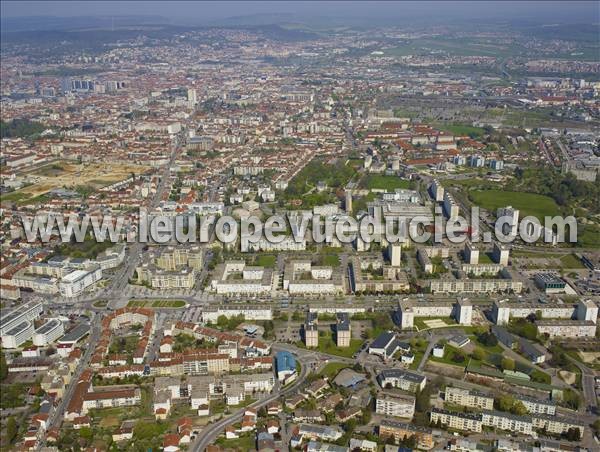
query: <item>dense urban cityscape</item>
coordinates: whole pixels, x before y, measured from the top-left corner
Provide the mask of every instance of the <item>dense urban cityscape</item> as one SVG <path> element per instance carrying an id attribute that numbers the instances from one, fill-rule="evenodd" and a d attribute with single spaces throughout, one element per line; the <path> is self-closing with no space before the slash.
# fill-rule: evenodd
<path id="1" fill-rule="evenodd" d="M 274 15 L 234 3 L 220 22 L 195 24 L 192 3 L 173 2 L 190 10 L 188 21 L 177 23 L 153 14 L 154 2 L 132 2 L 138 14 L 121 13 L 117 2 L 69 3 L 82 9 L 77 16 L 13 12 L 16 2 L 3 2 L 0 83 L 1 126 L 0 281 L 0 450 L 15 451 L 304 451 L 311 452 L 444 450 L 518 452 L 600 451 L 600 334 L 597 329 L 600 288 L 600 13 L 597 2 L 575 3 L 590 14 L 576 23 L 558 14 L 560 3 L 532 2 L 547 13 L 518 20 L 477 20 L 475 11 L 463 19 L 399 20 L 390 11 L 410 10 L 410 2 L 388 3 L 389 19 L 370 24 L 319 13 L 320 3 L 308 3 L 312 20 Z M 60 223 L 67 218 L 76 225 L 101 222 L 115 233 L 100 240 L 96 225 L 77 235 Z M 408 225 L 411 234 L 391 234 L 387 225 Z M 115 11 L 93 16 L 93 8 L 104 3 Z M 493 2 L 466 2 L 478 12 Z M 346 224 L 350 239 L 328 223 Z M 333 2 L 350 10 L 369 4 Z M 369 237 L 358 233 L 364 221 Z M 161 237 L 158 218 L 167 225 Z"/>

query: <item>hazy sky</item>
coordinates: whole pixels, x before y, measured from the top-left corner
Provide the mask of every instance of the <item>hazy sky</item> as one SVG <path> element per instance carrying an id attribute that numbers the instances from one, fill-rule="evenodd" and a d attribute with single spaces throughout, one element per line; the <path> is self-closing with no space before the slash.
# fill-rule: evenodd
<path id="1" fill-rule="evenodd" d="M 565 1 L 544 2 L 540 1 L 498 2 L 485 1 L 447 2 L 367 2 L 295 2 L 283 1 L 261 2 L 196 2 L 166 1 L 21 1 L 1 0 L 1 13 L 3 17 L 16 16 L 42 16 L 47 15 L 64 16 L 115 15 L 160 15 L 174 22 L 203 23 L 231 17 L 258 14 L 297 14 L 299 19 L 306 17 L 326 16 L 333 17 L 394 18 L 403 19 L 432 17 L 438 19 L 446 17 L 451 18 L 525 19 L 554 20 L 562 22 L 600 22 L 600 9 L 598 1 L 581 2 Z"/>

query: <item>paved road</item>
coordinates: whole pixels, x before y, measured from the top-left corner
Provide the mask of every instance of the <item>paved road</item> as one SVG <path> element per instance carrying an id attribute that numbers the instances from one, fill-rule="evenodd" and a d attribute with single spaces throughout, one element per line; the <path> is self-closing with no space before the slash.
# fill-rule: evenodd
<path id="1" fill-rule="evenodd" d="M 49 419 L 48 424 L 48 429 L 54 427 L 61 425 L 64 415 L 65 409 L 72 397 L 75 389 L 83 371 L 88 368 L 89 362 L 95 349 L 96 343 L 100 336 L 100 322 L 93 318 L 91 321 L 92 329 L 91 329 L 86 350 L 82 357 L 60 402 L 53 414 Z"/>
<path id="2" fill-rule="evenodd" d="M 594 412 L 598 406 L 595 388 L 595 372 L 577 360 L 567 356 L 567 357 L 573 363 L 581 370 L 582 374 L 582 384 L 585 404 L 586 404 L 584 409 Z"/>

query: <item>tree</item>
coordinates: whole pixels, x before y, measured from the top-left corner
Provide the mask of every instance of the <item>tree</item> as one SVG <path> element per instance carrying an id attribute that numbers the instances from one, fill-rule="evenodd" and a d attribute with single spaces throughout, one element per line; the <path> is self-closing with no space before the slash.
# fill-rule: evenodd
<path id="1" fill-rule="evenodd" d="M 513 397 L 507 394 L 504 394 L 495 399 L 495 404 L 497 409 L 501 411 L 509 412 L 514 404 L 515 401 Z"/>
<path id="2" fill-rule="evenodd" d="M 17 434 L 18 429 L 17 428 L 17 424 L 15 418 L 12 416 L 7 419 L 6 428 L 6 438 L 9 443 L 13 443 L 12 442 L 15 438 Z"/>
<path id="3" fill-rule="evenodd" d="M 224 315 L 220 315 L 217 320 L 217 324 L 218 328 L 223 329 L 227 326 L 228 322 L 228 320 L 226 316 Z"/>
<path id="4" fill-rule="evenodd" d="M 596 434 L 600 433 L 600 419 L 597 419 L 592 425 L 593 428 L 596 433 Z"/>
<path id="5" fill-rule="evenodd" d="M 569 428 L 565 436 L 567 440 L 575 442 L 580 441 L 581 437 L 581 433 L 579 429 L 577 428 Z"/>
<path id="6" fill-rule="evenodd" d="M 582 401 L 580 395 L 575 391 L 571 389 L 563 390 L 563 402 L 566 407 L 576 410 L 579 409 Z"/>
<path id="7" fill-rule="evenodd" d="M 524 404 L 520 401 L 519 402 L 518 400 L 514 402 L 512 408 L 511 406 L 510 412 L 513 414 L 522 416 L 528 413 L 528 411 Z"/>
<path id="8" fill-rule="evenodd" d="M 503 358 L 501 362 L 501 366 L 503 370 L 515 371 L 515 363 L 514 359 L 508 358 Z"/>
<path id="9" fill-rule="evenodd" d="M 495 335 L 490 332 L 486 331 L 478 336 L 479 341 L 486 346 L 491 347 L 495 346 L 499 343 Z"/>
<path id="10" fill-rule="evenodd" d="M 417 392 L 415 396 L 416 397 L 415 406 L 415 410 L 421 412 L 425 412 L 429 410 L 430 406 L 430 398 L 433 390 L 431 385 L 427 384 L 423 390 Z"/>
<path id="11" fill-rule="evenodd" d="M 369 423 L 371 420 L 372 416 L 372 412 L 370 407 L 366 407 L 363 411 L 362 413 L 361 420 L 361 424 L 365 425 Z"/>
<path id="12" fill-rule="evenodd" d="M 3 381 L 8 375 L 8 369 L 7 365 L 6 358 L 1 348 L 0 351 L 0 381 Z"/>
<path id="13" fill-rule="evenodd" d="M 93 439 L 94 435 L 94 434 L 93 430 L 89 427 L 84 427 L 86 426 L 82 427 L 79 430 L 80 437 L 85 439 L 89 441 Z"/>
<path id="14" fill-rule="evenodd" d="M 478 347 L 476 347 L 473 352 L 472 355 L 473 359 L 480 361 L 482 361 L 486 359 L 486 353 L 482 348 Z"/>
<path id="15" fill-rule="evenodd" d="M 452 356 L 452 361 L 458 363 L 463 363 L 466 359 L 466 358 L 463 352 L 458 350 L 454 352 Z"/>

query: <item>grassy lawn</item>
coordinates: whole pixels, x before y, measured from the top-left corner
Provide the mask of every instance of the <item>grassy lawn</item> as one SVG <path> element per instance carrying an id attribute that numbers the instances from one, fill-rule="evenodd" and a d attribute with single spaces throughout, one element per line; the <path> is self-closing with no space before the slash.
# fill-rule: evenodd
<path id="1" fill-rule="evenodd" d="M 446 131 L 451 133 L 455 136 L 468 136 L 474 138 L 478 138 L 482 137 L 485 133 L 485 129 L 478 127 L 471 126 L 466 124 L 453 124 L 451 125 L 440 125 L 439 128 Z"/>
<path id="2" fill-rule="evenodd" d="M 409 180 L 402 179 L 396 176 L 374 175 L 369 175 L 362 181 L 366 188 L 371 189 L 383 189 L 388 191 L 392 191 L 398 188 L 401 189 L 408 189 L 411 185 Z"/>
<path id="3" fill-rule="evenodd" d="M 479 263 L 482 264 L 491 264 L 496 263 L 492 260 L 491 253 L 487 253 L 483 252 L 479 254 Z"/>
<path id="4" fill-rule="evenodd" d="M 560 214 L 560 210 L 557 204 L 552 198 L 545 196 L 531 193 L 496 190 L 474 190 L 469 192 L 470 199 L 477 205 L 481 207 L 494 212 L 499 208 L 511 205 L 520 211 L 520 220 L 526 216 L 536 216 L 543 224 L 544 216 L 555 216 Z"/>
<path id="5" fill-rule="evenodd" d="M 329 379 L 333 379 L 342 369 L 350 367 L 347 364 L 335 362 L 330 362 L 325 365 L 325 366 L 321 372 L 319 372 L 319 375 L 325 376 L 329 378 Z"/>
<path id="6" fill-rule="evenodd" d="M 112 427 L 120 425 L 121 421 L 128 418 L 132 407 L 117 407 L 113 408 L 91 409 L 89 413 L 90 417 L 102 427 Z"/>
<path id="7" fill-rule="evenodd" d="M 433 355 L 429 357 L 429 361 L 437 362 L 464 368 L 467 364 L 469 359 L 466 355 L 466 353 L 456 348 L 446 344 L 443 358 L 434 357 Z M 465 360 L 462 362 L 455 362 L 452 358 L 457 354 L 461 354 L 465 355 Z"/>
<path id="8" fill-rule="evenodd" d="M 467 337 L 469 337 L 473 344 L 489 353 L 497 353 L 502 354 L 504 351 L 500 344 L 496 344 L 495 346 L 490 346 L 486 345 L 479 341 L 478 337 L 475 335 L 470 335 Z"/>
<path id="9" fill-rule="evenodd" d="M 536 252 L 521 250 L 513 250 L 512 253 L 513 257 L 536 258 L 543 258 L 547 259 L 554 258 L 560 258 L 564 255 L 560 253 L 544 253 Z"/>
<path id="10" fill-rule="evenodd" d="M 582 234 L 578 238 L 578 246 L 589 248 L 600 248 L 600 228 L 594 228 L 591 226 L 586 225 L 584 230 Z"/>
<path id="11" fill-rule="evenodd" d="M 427 347 L 427 342 L 423 342 L 421 343 L 420 343 L 415 346 L 411 346 L 411 352 L 414 354 L 415 358 L 413 362 L 409 366 L 410 369 L 415 370 L 417 369 L 423 357 Z"/>
<path id="12" fill-rule="evenodd" d="M 578 269 L 585 268 L 585 267 L 581 261 L 581 260 L 577 258 L 574 254 L 568 254 L 563 256 L 560 260 L 563 268 L 568 269 Z"/>
<path id="13" fill-rule="evenodd" d="M 160 308 L 183 308 L 187 303 L 183 300 L 130 300 L 127 306 L 130 307 Z"/>
<path id="14" fill-rule="evenodd" d="M 338 348 L 333 339 L 331 332 L 319 332 L 319 345 L 315 348 L 311 348 L 322 353 L 339 356 L 347 358 L 351 358 L 360 348 L 364 342 L 362 339 L 351 339 L 349 347 Z M 304 342 L 299 341 L 294 344 L 300 348 L 306 348 Z"/>
<path id="15" fill-rule="evenodd" d="M 339 265 L 339 258 L 337 254 L 327 254 L 322 256 L 321 261 L 323 266 L 330 266 L 335 267 Z"/>
<path id="16" fill-rule="evenodd" d="M 220 438 L 215 441 L 215 444 L 219 445 L 223 449 L 232 449 L 242 451 L 244 452 L 252 450 L 256 450 L 255 441 L 255 432 L 250 432 L 243 435 L 236 439 L 227 439 L 223 437 Z"/>
<path id="17" fill-rule="evenodd" d="M 258 255 L 255 260 L 255 265 L 257 266 L 268 267 L 272 267 L 275 265 L 277 258 L 275 255 Z"/>
<path id="18" fill-rule="evenodd" d="M 44 194 L 38 196 L 34 196 L 30 193 L 22 192 L 12 192 L 10 193 L 2 194 L 1 201 L 2 203 L 7 202 L 13 202 L 18 205 L 22 205 L 40 203 L 44 203 L 48 201 L 50 197 Z"/>

